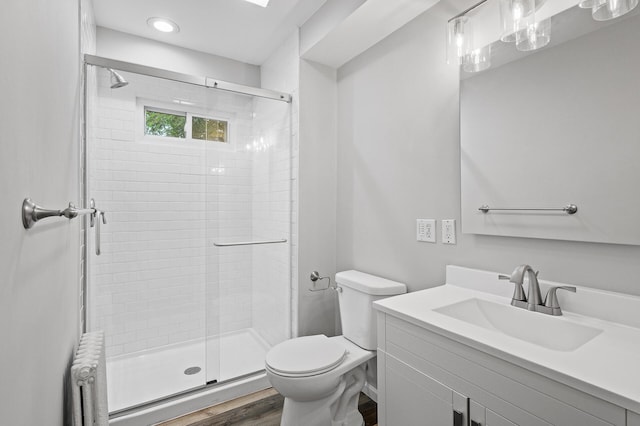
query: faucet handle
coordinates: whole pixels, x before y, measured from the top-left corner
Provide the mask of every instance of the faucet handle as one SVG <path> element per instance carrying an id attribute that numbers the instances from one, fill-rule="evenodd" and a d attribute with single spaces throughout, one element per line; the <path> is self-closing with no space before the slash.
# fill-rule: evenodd
<path id="1" fill-rule="evenodd" d="M 522 303 L 526 304 L 527 300 L 522 283 L 518 282 L 513 279 L 513 275 L 511 276 L 500 274 L 498 276 L 498 280 L 508 280 L 515 285 L 511 305 L 518 306 L 522 304 Z"/>
<path id="2" fill-rule="evenodd" d="M 544 306 L 551 309 L 551 314 L 555 316 L 563 315 L 557 297 L 557 290 L 564 290 L 576 293 L 577 290 L 575 286 L 556 286 L 555 287 L 551 287 L 548 291 L 544 302 Z"/>

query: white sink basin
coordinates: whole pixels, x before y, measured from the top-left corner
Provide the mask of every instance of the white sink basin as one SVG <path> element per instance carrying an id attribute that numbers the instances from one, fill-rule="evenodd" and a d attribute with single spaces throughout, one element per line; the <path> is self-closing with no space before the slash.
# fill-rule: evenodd
<path id="1" fill-rule="evenodd" d="M 603 330 L 567 321 L 559 318 L 514 307 L 510 305 L 504 305 L 476 298 L 472 298 L 460 302 L 434 309 L 433 311 L 486 329 L 500 332 L 506 335 L 557 351 L 574 351 L 600 334 Z"/>

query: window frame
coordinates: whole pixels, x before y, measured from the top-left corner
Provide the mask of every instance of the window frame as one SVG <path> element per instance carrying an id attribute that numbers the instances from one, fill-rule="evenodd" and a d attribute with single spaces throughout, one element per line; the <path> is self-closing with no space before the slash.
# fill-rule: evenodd
<path id="1" fill-rule="evenodd" d="M 166 139 L 165 138 L 176 140 L 185 140 L 189 138 L 189 129 L 187 129 L 189 121 L 189 114 L 185 111 L 179 111 L 156 107 L 155 106 L 143 105 L 143 116 L 144 128 L 143 132 L 144 136 L 154 137 Z M 185 136 L 184 138 L 172 136 L 155 135 L 146 133 L 147 125 L 146 119 L 147 111 L 155 112 L 170 115 L 181 116 L 185 116 L 185 126 L 184 128 Z"/>
<path id="2" fill-rule="evenodd" d="M 211 110 L 195 105 L 175 104 L 142 98 L 137 98 L 136 103 L 136 115 L 138 123 L 137 128 L 137 140 L 144 143 L 155 144 L 166 144 L 174 146 L 177 144 L 184 147 L 204 148 L 214 148 L 219 150 L 234 151 L 236 150 L 235 132 L 236 122 L 235 114 L 224 113 L 217 111 Z M 147 110 L 176 115 L 185 115 L 186 119 L 185 128 L 185 138 L 181 138 L 169 136 L 150 135 L 146 133 L 146 112 Z M 194 117 L 227 122 L 227 142 L 212 141 L 204 139 L 194 139 L 192 136 L 192 118 Z"/>
<path id="3" fill-rule="evenodd" d="M 230 131 L 231 125 L 230 120 L 222 118 L 217 118 L 209 116 L 205 116 L 204 114 L 191 114 L 187 113 L 187 119 L 191 124 L 189 127 L 189 135 L 192 140 L 207 142 L 211 142 L 226 145 L 230 144 Z M 225 141 L 219 141 L 204 139 L 197 139 L 193 138 L 193 118 L 200 118 L 206 120 L 213 120 L 221 122 L 225 122 L 227 124 L 225 133 L 226 139 Z"/>

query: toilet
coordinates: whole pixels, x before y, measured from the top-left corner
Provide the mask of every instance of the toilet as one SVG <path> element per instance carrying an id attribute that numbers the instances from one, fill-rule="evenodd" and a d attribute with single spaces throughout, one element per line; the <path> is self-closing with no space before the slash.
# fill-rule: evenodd
<path id="1" fill-rule="evenodd" d="M 376 320 L 372 305 L 374 301 L 406 292 L 406 285 L 358 271 L 353 270 L 336 273 L 336 279 L 343 335 L 334 337 L 315 335 L 291 339 L 272 347 L 266 355 L 265 364 L 266 374 L 271 384 L 285 398 L 281 426 L 363 426 L 363 419 L 358 410 L 359 393 L 364 387 L 367 375 L 366 366 L 375 364 L 366 362 L 376 357 L 377 339 Z"/>

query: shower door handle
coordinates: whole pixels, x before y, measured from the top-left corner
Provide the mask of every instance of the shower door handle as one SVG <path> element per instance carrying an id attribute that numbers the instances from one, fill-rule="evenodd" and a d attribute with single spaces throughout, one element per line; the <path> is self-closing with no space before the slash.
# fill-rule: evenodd
<path id="1" fill-rule="evenodd" d="M 101 255 L 101 223 L 106 225 L 107 223 L 106 219 L 105 212 L 96 209 L 96 216 L 95 227 L 96 231 L 95 238 L 95 243 L 96 255 Z"/>
<path id="2" fill-rule="evenodd" d="M 90 208 L 94 211 L 90 216 L 90 227 L 95 227 L 95 249 L 96 255 L 101 255 L 101 224 L 107 224 L 106 216 L 104 211 L 98 210 L 95 206 L 95 200 L 92 198 L 90 201 Z"/>

